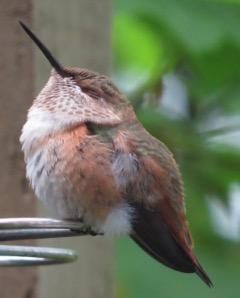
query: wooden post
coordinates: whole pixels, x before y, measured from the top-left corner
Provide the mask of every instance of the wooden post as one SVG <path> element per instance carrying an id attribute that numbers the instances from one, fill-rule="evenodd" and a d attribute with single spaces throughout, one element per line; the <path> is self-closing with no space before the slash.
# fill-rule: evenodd
<path id="1" fill-rule="evenodd" d="M 28 186 L 25 176 L 25 168 L 19 140 L 20 131 L 26 117 L 26 112 L 33 98 L 33 60 L 32 49 L 23 39 L 24 35 L 18 23 L 18 19 L 23 19 L 31 25 L 32 13 L 32 5 L 31 0 L 20 1 L 16 0 L 7 1 L 5 0 L 0 0 L 0 85 L 0 191 L 0 217 L 11 217 L 30 216 L 34 217 L 36 214 L 36 203 Z M 0 298 L 20 298 L 27 297 L 35 298 L 35 292 L 37 268 L 0 268 Z"/>
<path id="2" fill-rule="evenodd" d="M 1 195 L 0 206 L 0 217 L 36 216 L 35 207 L 36 202 L 25 179 L 23 160 L 18 139 L 20 134 L 20 130 L 25 120 L 27 110 L 34 98 L 48 79 L 50 71 L 48 63 L 22 31 L 16 21 L 20 19 L 31 25 L 33 19 L 33 27 L 37 34 L 64 65 L 86 67 L 104 73 L 108 73 L 110 57 L 110 0 L 73 0 L 69 1 L 61 0 L 40 0 L 10 1 L 0 0 L 0 46 L 0 105 L 0 142 L 1 146 L 0 155 L 0 191 Z M 38 268 L 0 269 L 0 298 L 39 298 L 54 297 L 63 298 L 67 297 L 100 298 L 112 298 L 111 261 L 111 241 L 98 237 L 81 237 L 81 239 L 47 240 L 47 246 L 74 248 L 79 254 L 79 261 L 74 264 Z M 43 216 L 47 214 L 40 207 L 37 216 Z M 33 49 L 36 54 L 34 61 L 32 53 Z M 46 244 L 46 241 L 40 241 L 39 245 Z M 35 83 L 35 88 L 33 93 L 33 83 Z"/>

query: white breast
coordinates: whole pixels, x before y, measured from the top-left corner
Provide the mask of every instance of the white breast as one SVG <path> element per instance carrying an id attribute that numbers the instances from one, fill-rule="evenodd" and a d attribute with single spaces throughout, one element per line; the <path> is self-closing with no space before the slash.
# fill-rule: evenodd
<path id="1" fill-rule="evenodd" d="M 51 132 L 53 132 L 56 127 L 57 121 L 50 115 L 45 111 L 44 111 L 39 108 L 31 108 L 28 114 L 28 118 L 25 124 L 22 129 L 22 133 L 20 137 L 20 141 L 22 145 L 22 149 L 27 156 L 27 153 L 35 141 L 40 138 L 48 136 Z"/>
<path id="2" fill-rule="evenodd" d="M 66 205 L 65 194 L 66 192 L 61 181 L 54 176 L 54 172 L 50 174 L 51 166 L 56 162 L 54 154 L 50 154 L 51 146 L 50 144 L 40 143 L 36 150 L 31 149 L 36 146 L 36 142 L 40 139 L 49 136 L 56 128 L 57 124 L 55 118 L 39 108 L 32 108 L 29 112 L 27 121 L 23 127 L 20 139 L 25 158 L 26 166 L 26 174 L 37 197 L 46 204 L 47 204 L 54 213 L 59 215 L 64 218 L 69 217 L 69 211 L 70 207 Z M 51 160 L 49 160 L 49 155 L 51 155 Z M 79 214 L 77 214 L 78 218 Z"/>

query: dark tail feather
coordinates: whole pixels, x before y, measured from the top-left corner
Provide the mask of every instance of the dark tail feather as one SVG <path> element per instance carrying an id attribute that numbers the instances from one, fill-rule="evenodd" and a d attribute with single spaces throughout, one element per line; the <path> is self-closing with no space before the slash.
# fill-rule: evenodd
<path id="1" fill-rule="evenodd" d="M 190 273 L 195 273 L 210 287 L 212 287 L 212 283 L 207 275 L 192 252 L 190 248 L 188 252 L 183 246 L 182 247 L 169 230 L 168 226 L 165 223 L 162 219 L 160 215 L 156 216 L 151 211 L 138 207 L 138 214 L 140 214 L 139 219 L 134 222 L 131 237 L 137 244 L 151 256 L 158 261 L 171 268 L 181 272 Z"/>
<path id="2" fill-rule="evenodd" d="M 213 288 L 213 284 L 212 282 L 203 268 L 197 260 L 195 261 L 194 262 L 189 260 L 191 262 L 192 266 L 192 268 L 185 267 L 184 269 L 174 265 L 174 264 L 169 262 L 155 251 L 150 248 L 144 241 L 135 234 L 134 233 L 131 237 L 137 244 L 151 256 L 158 261 L 169 267 L 178 271 L 181 271 L 187 273 L 193 273 L 195 272 L 202 280 L 205 284 L 211 288 L 212 286 Z M 196 263 L 195 264 L 195 265 L 192 264 Z"/>
<path id="3" fill-rule="evenodd" d="M 197 266 L 196 264 L 195 270 L 196 274 L 204 281 L 202 282 L 205 282 L 210 288 L 213 287 L 213 283 L 212 282 L 208 276 L 205 271 L 199 263 L 197 260 Z"/>

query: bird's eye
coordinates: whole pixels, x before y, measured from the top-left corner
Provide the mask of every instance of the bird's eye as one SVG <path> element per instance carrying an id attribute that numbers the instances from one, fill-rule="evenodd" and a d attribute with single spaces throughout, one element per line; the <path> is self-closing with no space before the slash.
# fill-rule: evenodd
<path id="1" fill-rule="evenodd" d="M 99 99 L 99 96 L 100 98 L 98 91 L 92 88 L 91 87 L 91 86 L 86 87 L 88 86 L 84 87 L 81 88 L 83 92 L 87 94 L 89 96 L 95 99 Z"/>

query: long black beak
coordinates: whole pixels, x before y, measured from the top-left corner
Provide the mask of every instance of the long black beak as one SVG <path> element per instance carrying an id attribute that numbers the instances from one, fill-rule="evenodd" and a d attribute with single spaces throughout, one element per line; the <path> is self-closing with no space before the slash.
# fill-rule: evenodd
<path id="1" fill-rule="evenodd" d="M 21 21 L 18 22 L 27 34 L 34 42 L 42 52 L 52 66 L 57 72 L 59 74 L 62 76 L 66 76 L 66 73 L 62 65 L 58 62 L 56 58 L 54 58 L 50 51 L 47 48 L 33 32 Z"/>

